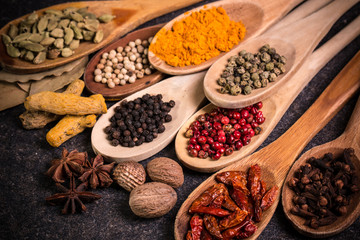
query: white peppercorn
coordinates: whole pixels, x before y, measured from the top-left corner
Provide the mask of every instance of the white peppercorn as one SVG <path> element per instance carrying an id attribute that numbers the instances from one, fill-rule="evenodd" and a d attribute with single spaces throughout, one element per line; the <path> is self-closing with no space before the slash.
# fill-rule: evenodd
<path id="1" fill-rule="evenodd" d="M 107 83 L 107 84 L 109 88 L 114 88 L 115 87 L 115 83 L 112 81 L 110 82 Z"/>
<path id="2" fill-rule="evenodd" d="M 134 83 L 136 79 L 136 76 L 134 75 L 130 77 L 129 78 L 128 82 L 130 83 Z"/>
<path id="3" fill-rule="evenodd" d="M 114 69 L 110 66 L 106 66 L 104 70 L 104 72 L 112 72 L 113 70 Z"/>
<path id="4" fill-rule="evenodd" d="M 135 66 L 137 70 L 138 69 L 139 70 L 143 68 L 143 65 L 141 63 L 137 63 Z"/>
<path id="5" fill-rule="evenodd" d="M 126 81 L 123 79 L 121 80 L 120 81 L 120 85 L 126 85 Z"/>
<path id="6" fill-rule="evenodd" d="M 124 78 L 124 75 L 121 73 L 116 76 L 120 79 L 120 80 Z"/>
<path id="7" fill-rule="evenodd" d="M 112 74 L 111 72 L 106 72 L 105 74 L 105 78 L 111 78 Z"/>
<path id="8" fill-rule="evenodd" d="M 106 82 L 107 84 L 107 78 L 103 77 L 105 78 L 102 78 L 101 82 L 105 84 Z"/>
<path id="9" fill-rule="evenodd" d="M 130 46 L 126 46 L 124 50 L 126 51 L 124 52 L 130 52 L 131 51 L 131 47 Z"/>
<path id="10" fill-rule="evenodd" d="M 145 74 L 148 75 L 152 74 L 151 73 L 151 69 L 150 68 L 146 68 L 145 70 Z"/>
<path id="11" fill-rule="evenodd" d="M 94 74 L 97 75 L 101 75 L 102 71 L 99 69 L 95 69 Z"/>
<path id="12" fill-rule="evenodd" d="M 136 45 L 141 45 L 142 42 L 141 39 L 136 39 L 135 42 Z"/>
<path id="13" fill-rule="evenodd" d="M 142 72 L 137 72 L 136 74 L 137 78 L 141 79 L 142 78 L 144 77 L 144 73 Z"/>
<path id="14" fill-rule="evenodd" d="M 103 59 L 107 59 L 109 54 L 109 53 L 106 52 L 102 54 L 102 57 Z"/>
<path id="15" fill-rule="evenodd" d="M 129 60 L 131 61 L 135 61 L 137 57 L 133 54 L 131 56 L 130 54 Z"/>
<path id="16" fill-rule="evenodd" d="M 134 48 L 136 44 L 135 43 L 134 41 L 131 41 L 128 43 L 129 47 Z"/>
<path id="17" fill-rule="evenodd" d="M 127 81 L 129 80 L 129 76 L 128 75 L 124 75 L 124 80 Z"/>
<path id="18" fill-rule="evenodd" d="M 119 74 L 120 73 L 120 69 L 116 68 L 114 71 L 115 74 Z"/>
<path id="19" fill-rule="evenodd" d="M 100 75 L 96 75 L 94 79 L 96 83 L 97 82 L 101 82 L 101 81 L 103 77 Z"/>
<path id="20" fill-rule="evenodd" d="M 118 62 L 118 58 L 113 58 L 112 61 L 113 64 L 117 64 Z"/>
<path id="21" fill-rule="evenodd" d="M 102 58 L 100 61 L 100 64 L 104 64 L 102 65 L 106 64 L 106 59 Z"/>
<path id="22" fill-rule="evenodd" d="M 125 49 L 121 46 L 120 46 L 118 47 L 117 48 L 117 52 L 120 53 Z"/>
<path id="23" fill-rule="evenodd" d="M 117 85 L 121 84 L 120 83 L 120 79 L 119 78 L 115 78 L 114 80 L 113 78 L 113 82 Z"/>

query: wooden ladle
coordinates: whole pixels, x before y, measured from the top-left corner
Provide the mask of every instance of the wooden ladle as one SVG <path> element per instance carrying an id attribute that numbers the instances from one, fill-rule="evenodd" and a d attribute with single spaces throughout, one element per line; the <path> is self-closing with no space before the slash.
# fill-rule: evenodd
<path id="1" fill-rule="evenodd" d="M 346 207 L 348 209 L 346 214 L 340 217 L 332 224 L 314 229 L 304 225 L 305 220 L 290 213 L 290 209 L 295 205 L 292 200 L 295 194 L 289 187 L 287 183 L 294 174 L 300 167 L 300 166 L 305 164 L 310 157 L 321 158 L 327 153 L 332 153 L 335 159 L 336 158 L 342 155 L 345 148 L 354 148 L 356 157 L 360 157 L 360 97 L 349 122 L 344 132 L 341 136 L 334 140 L 325 144 L 317 146 L 309 150 L 300 157 L 292 166 L 286 178 L 282 191 L 282 203 L 285 214 L 292 223 L 295 228 L 301 233 L 308 236 L 317 238 L 322 237 L 328 237 L 339 233 L 351 225 L 360 215 L 360 192 L 358 192 L 351 197 L 350 205 Z M 357 162 L 353 162 L 355 169 L 356 176 L 360 176 L 360 162 L 359 158 L 356 158 Z"/>
<path id="2" fill-rule="evenodd" d="M 315 48 L 320 41 L 330 29 L 333 24 L 345 11 L 359 1 L 355 0 L 343 1 L 341 0 L 335 0 L 320 10 L 301 20 L 280 29 L 275 29 L 260 36 L 245 42 L 232 50 L 213 64 L 208 71 L 204 80 L 204 91 L 207 98 L 216 106 L 227 108 L 235 108 L 244 107 L 265 99 L 276 93 L 291 77 L 299 68 L 306 58 Z M 242 50 L 249 52 L 256 53 L 264 44 L 268 44 L 275 49 L 281 55 L 286 57 L 287 61 L 285 66 L 286 72 L 278 76 L 275 82 L 271 82 L 264 88 L 255 89 L 248 95 L 240 94 L 236 96 L 228 94 L 224 94 L 220 93 L 220 87 L 217 82 L 227 63 L 230 57 L 236 55 Z"/>
<path id="3" fill-rule="evenodd" d="M 110 22 L 100 26 L 104 32 L 104 40 L 98 44 L 87 42 L 81 43 L 79 48 L 75 50 L 75 54 L 70 57 L 64 58 L 58 58 L 54 60 L 48 60 L 38 65 L 33 64 L 22 60 L 18 58 L 13 58 L 7 55 L 3 42 L 0 43 L 0 64 L 8 71 L 14 72 L 18 74 L 38 72 L 53 68 L 75 60 L 96 51 L 101 48 L 145 22 L 162 15 L 198 2 L 201 0 L 174 0 L 170 1 L 156 0 L 149 1 L 137 0 L 123 0 L 119 1 L 93 1 L 71 2 L 56 5 L 36 11 L 40 16 L 46 9 L 56 9 L 61 10 L 70 7 L 74 7 L 79 8 L 88 7 L 88 11 L 95 14 L 96 16 L 100 16 L 103 14 L 111 14 L 116 17 Z M 10 24 L 17 24 L 29 15 L 25 15 L 8 23 L 0 31 L 0 35 L 7 32 Z"/>
<path id="4" fill-rule="evenodd" d="M 201 72 L 184 76 L 177 76 L 166 79 L 143 90 L 137 92 L 127 97 L 121 101 L 113 105 L 106 114 L 102 115 L 92 129 L 91 140 L 92 147 L 95 153 L 100 154 L 107 160 L 119 162 L 128 160 L 135 161 L 141 161 L 153 155 L 161 150 L 171 142 L 180 128 L 189 117 L 195 112 L 205 99 L 205 96 L 201 87 L 205 72 Z M 110 124 L 110 118 L 115 114 L 114 110 L 123 100 L 133 100 L 147 93 L 151 95 L 163 94 L 163 101 L 175 100 L 175 105 L 170 112 L 173 120 L 164 124 L 166 130 L 151 142 L 141 144 L 142 145 L 131 148 L 119 146 L 112 146 L 105 133 L 104 132 L 104 128 Z"/>
<path id="5" fill-rule="evenodd" d="M 246 27 L 246 33 L 245 40 L 250 39 L 260 34 L 291 10 L 291 9 L 304 0 L 279 0 L 275 1 L 257 0 L 250 1 L 242 0 L 225 0 L 207 4 L 206 5 L 207 10 L 212 7 L 222 7 L 225 9 L 231 20 L 236 21 L 242 21 Z M 164 61 L 156 56 L 153 52 L 149 51 L 149 61 L 153 66 L 162 72 L 172 75 L 182 75 L 201 71 L 208 68 L 218 59 L 226 53 L 223 53 L 216 57 L 210 59 L 202 64 L 183 67 L 174 67 L 169 65 Z M 192 12 L 198 11 L 205 8 L 201 6 L 185 13 L 175 18 L 166 24 L 163 28 L 167 30 L 170 30 L 175 22 L 185 18 Z M 153 42 L 155 42 L 157 38 L 155 35 Z"/>
<path id="6" fill-rule="evenodd" d="M 256 150 L 270 134 L 282 117 L 290 105 L 300 92 L 325 64 L 338 52 L 360 34 L 360 16 L 352 22 L 310 55 L 308 59 L 303 64 L 290 81 L 286 82 L 277 93 L 263 101 L 263 107 L 261 110 L 266 118 L 266 120 L 261 126 L 263 130 L 260 134 L 253 137 L 250 144 L 242 147 L 239 151 L 235 151 L 232 155 L 226 156 L 222 156 L 219 160 L 215 161 L 210 158 L 201 159 L 190 156 L 186 148 L 190 139 L 185 137 L 185 132 L 193 121 L 200 115 L 210 111 L 217 106 L 209 104 L 194 114 L 182 127 L 177 134 L 175 142 L 175 148 L 178 159 L 187 167 L 193 170 L 201 172 L 215 172 L 248 155 Z"/>
<path id="7" fill-rule="evenodd" d="M 269 187 L 276 185 L 281 188 L 288 171 L 298 155 L 307 144 L 345 104 L 355 93 L 360 88 L 360 52 L 344 68 L 324 91 L 311 107 L 307 110 L 303 116 L 279 138 L 267 146 L 249 156 L 238 161 L 220 171 L 239 170 L 246 171 L 251 165 L 258 164 L 262 170 L 262 179 L 266 182 Z M 202 183 L 189 195 L 180 208 L 177 214 L 175 222 L 174 231 L 175 239 L 183 239 L 188 229 L 190 216 L 188 212 L 190 206 L 195 199 L 206 189 L 215 183 L 214 174 Z M 273 215 L 279 201 L 280 194 L 278 193 L 274 204 L 263 214 L 261 222 L 257 224 L 258 228 L 254 235 L 249 239 L 256 239 L 268 224 Z"/>

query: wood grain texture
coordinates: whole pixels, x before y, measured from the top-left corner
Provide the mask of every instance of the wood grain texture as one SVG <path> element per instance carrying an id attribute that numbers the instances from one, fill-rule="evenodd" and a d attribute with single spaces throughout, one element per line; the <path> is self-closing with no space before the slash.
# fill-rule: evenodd
<path id="1" fill-rule="evenodd" d="M 120 46 L 125 47 L 129 42 L 138 39 L 144 40 L 154 36 L 159 29 L 164 25 L 160 24 L 158 25 L 149 27 L 141 29 L 131 33 L 107 46 L 99 51 L 90 61 L 87 66 L 85 70 L 84 76 L 84 80 L 87 90 L 94 94 L 102 94 L 106 100 L 117 101 L 138 91 L 145 88 L 150 86 L 158 82 L 166 76 L 163 73 L 158 71 L 154 71 L 151 75 L 146 75 L 142 78 L 137 80 L 132 84 L 127 83 L 126 85 L 118 85 L 113 88 L 109 88 L 106 84 L 94 82 L 94 71 L 101 58 L 103 53 L 108 52 Z"/>
<path id="2" fill-rule="evenodd" d="M 264 106 L 261 110 L 266 118 L 266 121 L 261 126 L 263 129 L 262 133 L 253 137 L 250 144 L 242 147 L 240 151 L 236 151 L 231 155 L 222 157 L 216 161 L 209 159 L 200 159 L 191 157 L 186 149 L 189 139 L 184 137 L 185 132 L 192 122 L 201 114 L 208 112 L 216 106 L 212 104 L 207 105 L 192 116 L 182 127 L 177 134 L 175 144 L 175 148 L 177 156 L 182 163 L 187 167 L 193 170 L 201 172 L 214 172 L 254 152 L 266 139 L 276 126 L 291 104 L 302 90 L 323 66 L 345 46 L 360 34 L 360 17 L 358 17 L 340 32 L 314 52 L 310 56 L 292 78 L 274 95 L 262 101 Z"/>
<path id="3" fill-rule="evenodd" d="M 295 6 L 303 0 L 290 0 L 292 1 L 284 0 L 273 1 L 259 0 L 250 1 L 238 0 L 224 0 L 205 5 L 207 8 L 216 7 L 223 7 L 232 21 L 242 21 L 246 28 L 246 35 L 243 41 L 253 38 L 264 32 L 269 27 L 291 10 Z M 182 67 L 176 67 L 168 65 L 161 59 L 157 57 L 151 50 L 149 53 L 149 60 L 155 68 L 165 73 L 173 75 L 182 75 L 201 71 L 208 68 L 217 60 L 226 54 L 222 52 L 219 56 L 212 58 L 205 62 L 198 65 L 194 65 Z M 169 30 L 175 22 L 185 18 L 190 14 L 186 13 L 175 18 L 164 26 L 164 29 Z M 201 6 L 189 12 L 198 11 L 205 7 Z M 155 36 L 154 41 L 156 41 L 157 36 Z M 237 46 L 242 43 L 241 41 Z"/>
<path id="4" fill-rule="evenodd" d="M 247 170 L 252 164 L 258 164 L 262 170 L 262 179 L 266 182 L 268 187 L 275 185 L 281 187 L 284 181 L 286 175 L 292 164 L 309 141 L 318 133 L 358 90 L 360 86 L 360 75 L 359 71 L 360 53 L 358 53 L 335 78 L 314 103 L 294 125 L 276 140 L 264 148 L 255 153 L 236 162 L 220 171 L 237 170 Z M 215 183 L 214 174 L 197 187 L 184 202 L 179 210 L 175 221 L 174 232 L 176 239 L 183 239 L 187 230 L 190 217 L 188 210 L 192 202 L 206 189 Z M 257 224 L 258 230 L 248 239 L 256 239 L 266 227 L 274 213 L 279 201 L 280 196 L 278 195 L 276 201 L 268 210 L 264 212 L 261 223 Z"/>
<path id="5" fill-rule="evenodd" d="M 258 37 L 245 42 L 232 50 L 211 66 L 206 75 L 204 81 L 204 91 L 207 98 L 216 106 L 227 108 L 237 108 L 247 106 L 263 100 L 276 93 L 295 73 L 299 69 L 301 65 L 329 30 L 335 21 L 352 6 L 357 3 L 357 0 L 350 0 L 344 1 L 340 0 L 336 0 L 313 14 L 301 20 L 280 29 L 276 29 Z M 223 94 L 219 92 L 220 87 L 216 82 L 225 68 L 229 58 L 244 49 L 249 52 L 255 53 L 266 43 L 275 48 L 278 53 L 286 57 L 287 61 L 285 66 L 286 72 L 278 77 L 275 82 L 269 83 L 267 87 L 253 90 L 251 94 L 247 95 L 242 94 L 235 96 L 227 94 Z"/>
<path id="6" fill-rule="evenodd" d="M 360 176 L 360 160 L 359 162 L 360 151 L 360 99 L 359 99 L 349 122 L 344 132 L 341 136 L 334 140 L 325 144 L 317 146 L 309 150 L 300 157 L 292 166 L 286 178 L 282 191 L 282 204 L 286 216 L 292 223 L 296 230 L 307 236 L 318 238 L 322 238 L 332 236 L 339 233 L 351 225 L 360 215 L 360 191 L 351 196 L 350 206 L 347 206 L 348 211 L 346 215 L 341 216 L 332 224 L 314 229 L 304 225 L 305 219 L 297 216 L 290 213 L 290 209 L 295 205 L 292 200 L 295 194 L 286 183 L 294 176 L 294 174 L 310 157 L 321 158 L 328 153 L 332 153 L 335 158 L 340 157 L 342 155 L 345 148 L 353 148 L 358 161 L 353 163 L 355 168 L 355 172 L 357 176 Z M 351 69 L 348 67 L 343 70 L 349 73 L 343 72 L 341 76 L 345 82 L 347 80 L 347 76 L 351 76 L 351 74 L 357 74 L 357 79 L 359 79 L 360 69 L 359 61 L 360 55 L 357 53 L 358 64 L 357 69 Z M 348 72 L 353 71 L 352 73 Z"/>
<path id="7" fill-rule="evenodd" d="M 95 153 L 100 154 L 107 160 L 119 162 L 128 160 L 135 161 L 141 161 L 155 154 L 161 150 L 171 142 L 180 128 L 189 117 L 194 114 L 205 98 L 203 91 L 201 87 L 205 72 L 191 74 L 191 75 L 171 77 L 140 91 L 137 92 L 124 99 L 129 100 L 133 100 L 147 93 L 151 95 L 163 94 L 163 101 L 175 100 L 175 107 L 173 107 L 169 114 L 172 115 L 172 121 L 164 124 L 166 130 L 151 142 L 140 145 L 133 148 L 119 146 L 113 147 L 104 132 L 104 128 L 110 124 L 109 118 L 114 115 L 114 110 L 121 102 L 121 101 L 113 105 L 106 114 L 102 115 L 92 130 L 91 139 L 92 147 Z"/>
<path id="8" fill-rule="evenodd" d="M 0 63 L 7 71 L 19 73 L 31 73 L 43 71 L 68 63 L 102 48 L 111 42 L 115 39 L 120 37 L 145 22 L 154 18 L 195 3 L 199 2 L 201 0 L 174 0 L 170 1 L 158 0 L 147 1 L 139 0 L 121 0 L 117 1 L 95 1 L 73 2 L 65 3 L 56 5 L 36 11 L 40 16 L 46 9 L 56 9 L 61 10 L 68 7 L 78 7 L 76 8 L 88 7 L 88 11 L 93 13 L 98 16 L 105 14 L 111 14 L 117 16 L 110 22 L 105 24 L 101 24 L 99 28 L 103 30 L 104 34 L 104 40 L 98 44 L 90 42 L 82 42 L 79 47 L 75 50 L 75 54 L 67 58 L 59 58 L 52 60 L 48 59 L 44 62 L 38 65 L 36 65 L 18 58 L 13 58 L 7 55 L 3 42 L 0 43 Z M 10 24 L 17 24 L 30 14 L 11 21 L 0 30 L 0 34 L 7 33 Z"/>

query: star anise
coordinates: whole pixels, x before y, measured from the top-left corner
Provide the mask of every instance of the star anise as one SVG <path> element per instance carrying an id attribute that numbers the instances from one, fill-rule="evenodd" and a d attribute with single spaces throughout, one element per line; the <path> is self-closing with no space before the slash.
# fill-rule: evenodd
<path id="1" fill-rule="evenodd" d="M 86 164 L 86 165 L 84 169 L 84 173 L 78 178 L 83 182 L 89 181 L 91 188 L 96 189 L 96 187 L 100 185 L 100 187 L 109 187 L 113 181 L 110 175 L 111 171 L 113 168 L 115 163 L 114 162 L 109 164 L 104 165 L 104 161 L 102 156 L 99 153 L 96 157 L 89 162 L 87 159 Z"/>
<path id="2" fill-rule="evenodd" d="M 53 177 L 51 178 L 56 182 L 64 182 L 65 179 L 75 175 L 77 176 L 82 174 L 83 170 L 83 166 L 85 163 L 87 159 L 87 152 L 79 152 L 76 150 L 71 151 L 70 154 L 64 147 L 62 154 L 62 158 L 60 159 L 53 159 L 52 162 L 52 166 L 47 170 L 46 174 Z"/>
<path id="3" fill-rule="evenodd" d="M 84 191 L 87 187 L 87 182 L 80 184 L 77 188 L 76 186 L 74 177 L 71 177 L 70 182 L 70 187 L 69 189 L 65 187 L 59 183 L 56 183 L 56 185 L 62 193 L 57 193 L 51 196 L 46 198 L 47 202 L 52 205 L 60 205 L 65 204 L 62 210 L 62 214 L 70 214 L 68 213 L 74 214 L 78 205 L 82 211 L 86 211 L 87 209 L 83 202 L 90 202 L 101 198 L 100 195 L 89 192 Z M 71 210 L 71 212 L 68 211 Z"/>

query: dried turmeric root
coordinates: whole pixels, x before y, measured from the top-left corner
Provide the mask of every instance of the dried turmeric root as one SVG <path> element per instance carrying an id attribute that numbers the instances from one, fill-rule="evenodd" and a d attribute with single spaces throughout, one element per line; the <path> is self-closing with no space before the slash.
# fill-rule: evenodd
<path id="1" fill-rule="evenodd" d="M 29 111 L 37 111 L 35 110 L 45 111 L 60 115 L 79 115 L 98 114 L 102 114 L 107 112 L 107 108 L 104 97 L 100 94 L 92 95 L 89 97 L 83 97 L 70 93 L 60 93 L 45 91 L 27 97 L 24 103 L 25 108 Z"/>
<path id="2" fill-rule="evenodd" d="M 90 115 L 80 116 L 68 115 L 66 116 L 58 122 L 56 126 L 51 129 L 46 135 L 46 139 L 51 146 L 56 147 L 60 146 L 61 144 L 69 139 L 74 136 L 82 132 L 87 128 L 93 127 L 96 121 L 96 115 L 92 114 Z"/>
<path id="3" fill-rule="evenodd" d="M 59 119 L 61 115 L 57 115 L 52 113 L 41 111 L 24 111 L 26 112 L 22 113 L 19 117 L 21 121 L 24 128 L 27 129 L 31 129 L 42 128 L 46 126 L 46 124 Z M 70 83 L 67 88 L 63 93 L 72 93 L 80 96 L 85 86 L 84 81 L 77 79 Z"/>

